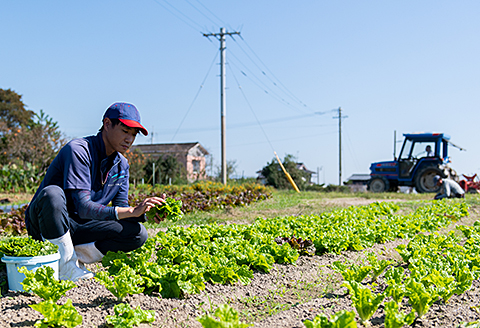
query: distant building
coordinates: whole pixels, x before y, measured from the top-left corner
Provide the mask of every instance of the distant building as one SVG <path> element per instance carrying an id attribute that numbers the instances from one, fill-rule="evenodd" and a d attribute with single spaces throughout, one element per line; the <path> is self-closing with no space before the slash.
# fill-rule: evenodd
<path id="1" fill-rule="evenodd" d="M 306 180 L 309 184 L 313 184 L 312 179 L 312 175 L 317 174 L 317 172 L 312 171 L 308 170 L 304 163 L 296 163 L 298 169 L 307 173 L 308 178 Z"/>
<path id="2" fill-rule="evenodd" d="M 355 192 L 360 191 L 366 191 L 367 189 L 367 184 L 370 179 L 370 174 L 366 173 L 368 174 L 353 174 L 348 178 L 347 183 L 351 190 Z"/>
<path id="3" fill-rule="evenodd" d="M 206 178 L 206 157 L 210 153 L 198 142 L 193 142 L 191 143 L 180 143 L 158 144 L 150 144 L 134 145 L 131 147 L 133 152 L 136 149 L 141 150 L 143 154 L 153 159 L 157 159 L 161 157 L 174 156 L 177 160 L 177 161 L 183 164 L 187 173 L 187 178 L 189 181 L 202 180 Z"/>

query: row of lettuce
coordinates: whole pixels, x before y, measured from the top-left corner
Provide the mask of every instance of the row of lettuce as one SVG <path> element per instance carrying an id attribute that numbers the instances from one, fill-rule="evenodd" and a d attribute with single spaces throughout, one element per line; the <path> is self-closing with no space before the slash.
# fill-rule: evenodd
<path id="1" fill-rule="evenodd" d="M 411 213 L 405 215 L 397 214 L 399 206 L 391 202 L 375 203 L 367 206 L 351 207 L 318 215 L 259 219 L 250 225 L 231 224 L 227 225 L 213 224 L 187 227 L 173 226 L 151 238 L 138 250 L 128 253 L 108 253 L 101 262 L 106 269 L 95 276 L 121 303 L 127 295 L 140 293 L 149 294 L 159 293 L 166 298 L 173 297 L 180 298 L 203 291 L 207 282 L 217 284 L 250 283 L 254 271 L 269 272 L 275 263 L 294 263 L 300 255 L 336 253 L 346 250 L 360 251 L 377 243 L 382 243 L 399 238 L 412 240 L 407 246 L 397 248 L 405 263 L 377 259 L 374 254 L 367 254 L 366 265 L 335 262 L 334 269 L 341 273 L 361 323 L 366 325 L 381 303 L 385 303 L 385 327 L 401 327 L 424 315 L 432 303 L 440 299 L 446 303 L 451 295 L 465 292 L 479 275 L 480 250 L 477 246 L 480 233 L 480 226 L 462 228 L 466 239 L 462 245 L 456 235 L 418 234 L 422 232 L 434 232 L 468 215 L 468 207 L 465 202 L 435 201 L 424 203 Z M 341 327 L 356 327 L 355 312 L 342 311 L 329 318 L 321 316 L 304 323 L 308 327 L 335 327 L 342 322 Z M 222 307 L 217 313 L 230 313 L 227 317 L 239 319 L 232 308 Z M 210 316 L 204 316 L 200 321 L 209 322 L 217 320 Z M 406 305 L 410 312 L 406 315 L 401 307 Z M 377 284 L 378 278 L 385 284 Z"/>

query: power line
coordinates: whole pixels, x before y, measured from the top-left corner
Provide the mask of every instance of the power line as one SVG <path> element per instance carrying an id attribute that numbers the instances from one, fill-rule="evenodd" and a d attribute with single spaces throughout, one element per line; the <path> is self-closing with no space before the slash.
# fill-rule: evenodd
<path id="1" fill-rule="evenodd" d="M 253 115 L 256 120 L 262 131 L 272 150 L 272 151 L 276 151 L 275 150 L 268 137 L 266 133 L 256 115 L 246 96 L 237 79 L 235 75 L 232 70 L 232 75 L 233 75 L 242 94 Z"/>
<path id="2" fill-rule="evenodd" d="M 217 24 L 217 28 L 218 27 L 221 25 L 225 26 L 226 25 L 222 19 L 221 19 L 217 16 L 198 0 L 195 0 L 206 10 L 214 17 L 219 21 L 220 21 L 221 24 Z"/>
<path id="3" fill-rule="evenodd" d="M 258 83 L 254 80 L 248 75 L 232 61 L 232 65 L 240 71 L 240 73 L 250 80 L 253 83 L 267 94 L 281 103 L 282 103 L 291 109 L 297 110 L 297 108 L 283 98 L 272 90 L 261 81 L 257 77 Z M 232 54 L 233 58 L 237 58 L 236 56 Z M 250 72 L 247 67 L 246 70 Z M 263 84 L 263 88 L 261 85 L 259 84 Z M 254 74 L 251 75 L 255 76 Z"/>
<path id="4" fill-rule="evenodd" d="M 306 114 L 304 115 L 300 115 L 296 116 L 286 117 L 276 119 L 266 120 L 259 122 L 264 126 L 269 124 L 273 124 L 282 122 L 295 120 L 310 117 L 312 117 L 316 114 Z M 178 128 L 176 134 L 199 132 L 217 131 L 219 126 L 208 126 L 210 127 L 198 128 L 189 128 L 188 131 L 182 132 Z M 231 130 L 249 127 L 258 125 L 258 122 L 247 122 L 234 124 L 228 123 L 228 129 Z M 314 124 L 316 125 L 301 126 L 304 127 L 316 127 L 314 128 L 323 127 L 329 127 L 336 126 L 336 124 Z M 169 130 L 164 128 L 161 132 L 155 132 L 156 135 L 168 135 L 172 132 Z M 294 127 L 299 127 L 298 125 Z"/>
<path id="5" fill-rule="evenodd" d="M 175 7 L 165 0 L 161 0 L 167 4 L 182 16 L 183 16 L 188 20 L 199 27 L 199 28 L 194 27 L 194 26 L 184 19 L 179 16 L 174 12 L 164 5 L 157 0 L 152 0 L 156 3 L 161 6 L 166 10 L 176 17 L 189 26 L 197 31 L 201 33 L 202 26 L 194 21 Z"/>
<path id="6" fill-rule="evenodd" d="M 181 134 L 201 132 L 217 131 L 219 126 L 208 126 L 210 127 L 198 128 L 190 128 L 187 130 L 178 130 L 177 135 Z M 250 127 L 257 126 L 259 122 L 247 122 L 249 123 L 228 124 L 228 130 L 244 129 Z M 306 126 L 295 126 L 295 128 L 304 127 L 302 128 L 307 128 L 316 127 L 314 128 L 323 127 L 329 127 L 338 126 L 335 124 L 320 124 L 322 125 Z M 172 131 L 164 128 L 159 132 L 155 132 L 155 136 L 166 135 L 170 135 Z M 278 122 L 266 121 L 261 121 L 260 124 L 265 125 L 273 123 L 277 123 Z M 277 129 L 285 129 L 293 126 L 289 125 L 287 126 L 278 126 Z M 282 119 L 282 121 L 287 121 L 287 119 Z"/>
<path id="7" fill-rule="evenodd" d="M 278 142 L 294 140 L 305 139 L 311 139 L 315 137 L 323 136 L 328 135 L 332 135 L 338 133 L 335 131 L 331 131 L 333 132 L 327 132 L 313 135 L 303 136 L 299 136 L 286 138 L 273 140 L 273 142 Z M 267 141 L 259 142 L 261 141 L 257 142 L 247 143 L 241 144 L 237 144 L 229 145 L 229 147 L 236 147 L 252 145 L 267 143 Z"/>
<path id="8" fill-rule="evenodd" d="M 288 89 L 268 68 L 266 65 L 255 52 L 249 45 L 244 38 L 240 36 L 241 39 L 249 49 L 255 56 L 265 68 L 280 85 L 284 88 L 284 92 L 288 93 L 291 97 L 302 105 L 307 108 L 309 107 L 305 104 Z M 257 66 L 262 72 L 266 77 L 270 79 L 267 75 L 261 68 Z M 272 80 L 271 80 L 274 85 L 277 86 L 277 84 Z"/>
<path id="9" fill-rule="evenodd" d="M 206 75 L 205 76 L 193 100 L 187 111 L 184 116 L 179 125 L 176 131 L 171 140 L 172 141 L 173 141 L 177 134 L 179 130 L 194 104 L 199 94 L 202 89 L 205 82 L 215 62 L 218 55 L 218 52 L 217 52 L 214 57 L 213 61 L 211 63 Z"/>
<path id="10" fill-rule="evenodd" d="M 217 25 L 216 22 L 215 22 L 202 12 L 188 0 L 184 0 L 197 11 L 203 16 L 213 23 L 213 24 Z"/>
<path id="11" fill-rule="evenodd" d="M 359 168 L 359 163 L 355 152 L 355 148 L 354 148 L 349 135 L 347 131 L 345 131 L 345 132 L 347 139 L 347 145 L 349 146 L 348 148 L 351 154 L 350 154 L 352 157 L 355 164 L 355 167 L 358 172 Z"/>

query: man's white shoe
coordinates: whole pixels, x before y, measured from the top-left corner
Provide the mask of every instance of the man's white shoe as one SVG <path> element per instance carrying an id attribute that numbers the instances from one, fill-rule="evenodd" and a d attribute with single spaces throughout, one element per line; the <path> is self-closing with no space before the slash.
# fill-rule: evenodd
<path id="1" fill-rule="evenodd" d="M 99 251 L 95 246 L 95 242 L 93 242 L 86 244 L 82 244 L 74 246 L 79 261 L 86 264 L 89 264 L 101 261 L 104 256 L 104 254 Z"/>
<path id="2" fill-rule="evenodd" d="M 58 246 L 60 255 L 59 266 L 59 280 L 67 280 L 76 281 L 80 279 L 88 279 L 93 278 L 94 274 L 86 270 L 86 271 L 78 267 L 77 258 L 72 241 L 71 236 L 69 230 L 64 235 L 58 238 L 52 239 L 47 239 L 52 243 Z"/>
<path id="3" fill-rule="evenodd" d="M 84 271 L 88 271 L 88 270 L 85 265 L 84 263 L 79 260 L 77 260 L 78 267 Z"/>

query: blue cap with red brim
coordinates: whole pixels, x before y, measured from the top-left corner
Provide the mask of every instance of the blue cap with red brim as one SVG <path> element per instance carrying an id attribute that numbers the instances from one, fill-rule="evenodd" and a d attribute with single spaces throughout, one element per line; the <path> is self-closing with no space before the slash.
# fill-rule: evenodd
<path id="1" fill-rule="evenodd" d="M 136 107 L 132 104 L 122 102 L 118 102 L 111 105 L 106 111 L 104 115 L 103 119 L 107 118 L 112 119 L 117 119 L 128 127 L 137 128 L 141 131 L 143 135 L 147 136 L 148 132 L 141 124 L 140 115 Z"/>

